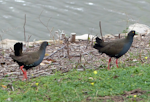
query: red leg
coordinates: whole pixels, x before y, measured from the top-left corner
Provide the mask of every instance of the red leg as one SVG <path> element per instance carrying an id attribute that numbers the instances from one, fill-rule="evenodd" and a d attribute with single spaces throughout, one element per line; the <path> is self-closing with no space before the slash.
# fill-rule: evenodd
<path id="1" fill-rule="evenodd" d="M 27 79 L 27 71 L 25 71 L 24 74 L 24 78 Z"/>
<path id="2" fill-rule="evenodd" d="M 110 70 L 110 66 L 111 58 L 109 58 L 108 67 L 107 69 Z"/>
<path id="3" fill-rule="evenodd" d="M 24 65 L 23 65 L 21 67 L 20 65 L 20 69 L 22 70 L 23 73 L 25 71 L 23 69 Z"/>
<path id="4" fill-rule="evenodd" d="M 24 68 L 23 64 L 22 66 L 20 66 L 21 71 L 22 69 L 23 75 L 23 79 L 21 80 L 27 79 L 27 75 L 26 71 L 23 70 L 23 66 Z"/>
<path id="5" fill-rule="evenodd" d="M 117 68 L 119 68 L 118 65 L 118 59 L 116 59 L 116 64 Z"/>

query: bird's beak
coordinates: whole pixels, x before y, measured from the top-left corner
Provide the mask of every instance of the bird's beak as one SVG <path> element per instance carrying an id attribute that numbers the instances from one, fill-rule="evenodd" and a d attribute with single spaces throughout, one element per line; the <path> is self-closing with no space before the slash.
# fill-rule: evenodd
<path id="1" fill-rule="evenodd" d="M 135 30 L 135 35 L 139 35 L 138 34 Z"/>
<path id="2" fill-rule="evenodd" d="M 48 41 L 48 46 L 50 46 L 51 45 Z"/>

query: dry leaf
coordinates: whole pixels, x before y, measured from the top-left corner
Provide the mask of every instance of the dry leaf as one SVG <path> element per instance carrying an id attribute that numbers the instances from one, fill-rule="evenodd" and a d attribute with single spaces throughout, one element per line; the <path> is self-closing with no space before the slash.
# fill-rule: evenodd
<path id="1" fill-rule="evenodd" d="M 52 59 L 46 59 L 47 61 L 56 62 L 56 60 Z"/>
<path id="2" fill-rule="evenodd" d="M 3 85 L 2 86 L 3 88 L 7 88 L 7 86 Z"/>
<path id="3" fill-rule="evenodd" d="M 120 77 L 116 75 L 113 77 L 114 79 Z"/>
<path id="4" fill-rule="evenodd" d="M 44 63 L 40 63 L 40 65 L 46 65 Z"/>
<path id="5" fill-rule="evenodd" d="M 88 79 L 93 80 L 93 77 L 89 77 Z"/>
<path id="6" fill-rule="evenodd" d="M 51 61 L 43 60 L 42 63 L 45 64 L 51 64 L 53 62 Z"/>
<path id="7" fill-rule="evenodd" d="M 47 53 L 45 53 L 45 56 L 49 56 L 49 54 Z"/>
<path id="8" fill-rule="evenodd" d="M 0 62 L 1 66 L 5 64 L 5 62 L 1 62 L 1 64 Z"/>

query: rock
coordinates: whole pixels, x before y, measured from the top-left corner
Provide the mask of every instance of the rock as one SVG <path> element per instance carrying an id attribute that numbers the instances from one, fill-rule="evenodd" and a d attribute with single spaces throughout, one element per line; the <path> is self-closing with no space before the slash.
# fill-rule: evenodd
<path id="1" fill-rule="evenodd" d="M 82 35 L 76 36 L 76 39 L 83 40 L 87 40 L 88 38 L 88 34 L 84 34 Z M 89 35 L 90 40 L 95 36 L 93 35 Z"/>
<path id="2" fill-rule="evenodd" d="M 142 35 L 146 35 L 150 34 L 150 27 L 146 25 L 137 23 L 130 25 L 128 29 L 128 32 L 132 31 L 130 30 L 135 30 L 138 34 Z"/>
<path id="3" fill-rule="evenodd" d="M 118 34 L 114 34 L 115 37 L 119 37 L 120 34 L 120 37 L 124 37 L 127 36 L 128 33 L 122 33 Z"/>
<path id="4" fill-rule="evenodd" d="M 114 36 L 110 34 L 106 34 L 105 36 L 104 34 L 104 38 L 116 38 Z"/>
<path id="5" fill-rule="evenodd" d="M 8 49 L 12 48 L 13 49 L 15 43 L 20 42 L 22 42 L 24 45 L 26 43 L 24 41 L 13 40 L 7 39 L 3 39 L 5 40 L 0 41 L 0 48 L 4 49 Z M 33 46 L 35 44 L 40 44 L 44 41 L 48 41 L 50 44 L 53 43 L 62 43 L 62 41 L 60 40 L 54 40 L 56 41 L 50 40 L 41 40 L 37 41 L 31 42 L 26 42 L 27 45 L 29 46 Z"/>
<path id="6" fill-rule="evenodd" d="M 0 48 L 7 49 L 12 48 L 15 43 L 19 41 L 16 40 L 5 39 L 1 41 L 0 44 Z"/>

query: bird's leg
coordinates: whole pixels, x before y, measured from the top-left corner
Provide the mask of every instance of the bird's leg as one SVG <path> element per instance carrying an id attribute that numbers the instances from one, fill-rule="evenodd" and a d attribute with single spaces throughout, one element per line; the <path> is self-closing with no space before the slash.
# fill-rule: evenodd
<path id="1" fill-rule="evenodd" d="M 25 74 L 24 73 L 25 71 L 23 69 L 24 65 L 20 66 L 21 71 L 22 69 L 23 75 L 23 79 L 22 80 L 26 79 L 25 78 Z"/>
<path id="2" fill-rule="evenodd" d="M 27 79 L 27 71 L 24 71 L 24 78 Z"/>
<path id="3" fill-rule="evenodd" d="M 27 79 L 27 75 L 26 71 L 23 70 L 24 65 L 20 66 L 21 71 L 22 69 L 23 75 L 23 79 L 21 80 Z"/>
<path id="4" fill-rule="evenodd" d="M 116 59 L 116 64 L 117 68 L 119 68 L 118 65 L 118 59 Z"/>
<path id="5" fill-rule="evenodd" d="M 110 66 L 111 58 L 109 58 L 108 67 L 107 69 L 110 70 Z"/>

